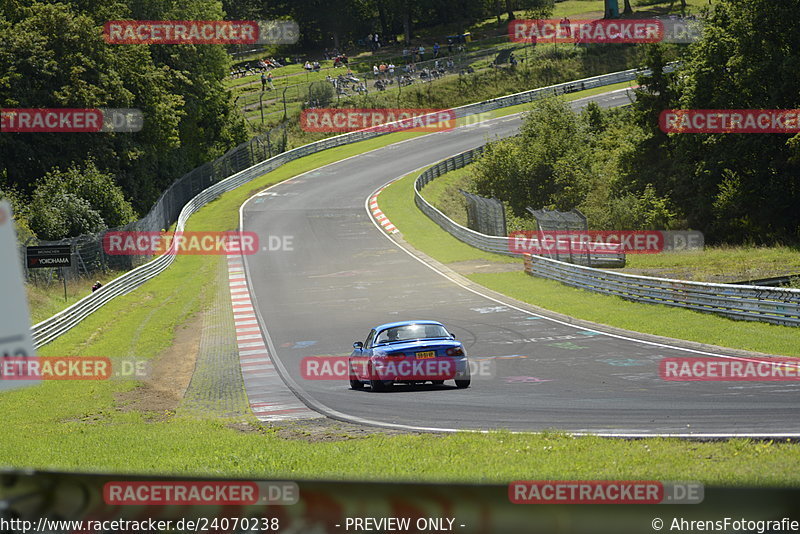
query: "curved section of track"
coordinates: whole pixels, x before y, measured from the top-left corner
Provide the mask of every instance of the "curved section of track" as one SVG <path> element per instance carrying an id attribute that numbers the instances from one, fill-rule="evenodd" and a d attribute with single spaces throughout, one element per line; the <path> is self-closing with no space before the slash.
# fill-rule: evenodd
<path id="1" fill-rule="evenodd" d="M 274 359 L 292 389 L 311 406 L 327 414 L 362 422 L 417 428 L 539 430 L 550 429 L 620 435 L 766 435 L 800 436 L 800 419 L 796 414 L 800 384 L 780 382 L 667 382 L 659 379 L 658 366 L 664 356 L 703 356 L 697 351 L 589 330 L 531 313 L 510 300 L 490 298 L 440 274 L 397 245 L 374 223 L 365 207 L 365 198 L 388 181 L 462 151 L 484 144 L 488 137 L 516 134 L 521 120 L 514 115 L 475 126 L 413 139 L 332 164 L 272 187 L 268 193 L 251 198 L 242 208 L 243 230 L 258 232 L 264 245 L 291 235 L 291 250 L 268 251 L 245 258 L 254 303 Z M 425 318 L 443 321 L 464 343 L 471 358 L 492 360 L 494 377 L 474 379 L 471 388 L 459 391 L 453 386 L 398 387 L 386 394 L 350 390 L 346 382 L 304 380 L 299 366 L 304 356 L 349 354 L 353 341 L 362 339 L 374 324 L 409 318 Z M 593 99 L 604 106 L 624 105 L 629 99 L 624 89 L 574 102 L 577 107 Z"/>

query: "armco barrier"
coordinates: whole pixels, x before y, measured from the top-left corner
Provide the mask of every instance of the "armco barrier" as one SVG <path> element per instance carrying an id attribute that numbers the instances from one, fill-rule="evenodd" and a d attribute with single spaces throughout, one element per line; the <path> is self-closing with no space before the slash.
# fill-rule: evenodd
<path id="1" fill-rule="evenodd" d="M 32 334 L 35 345 L 39 347 L 55 339 L 115 297 L 129 293 L 167 268 L 174 261 L 174 256 L 166 255 L 157 258 L 111 281 L 100 289 L 55 315 L 33 326 Z M 282 153 L 237 173 L 209 187 L 194 197 L 183 207 L 178 218 L 176 231 L 183 231 L 187 219 L 209 201 L 291 161 L 324 150 L 384 135 L 388 131 L 358 131 L 328 138 Z M 646 74 L 647 70 L 631 69 L 537 89 L 455 108 L 456 116 L 462 117 L 524 103 L 530 102 L 545 95 L 561 94 L 633 80 L 640 74 Z M 670 64 L 669 69 L 675 68 Z"/>
<path id="2" fill-rule="evenodd" d="M 424 199 L 421 193 L 424 186 L 434 179 L 446 173 L 466 166 L 484 151 L 485 145 L 466 151 L 444 160 L 424 171 L 414 182 L 414 191 L 415 203 L 419 209 L 446 231 L 464 243 L 488 252 L 512 256 L 521 255 L 511 251 L 511 239 L 504 236 L 493 236 L 484 234 L 463 226 L 454 221 Z M 574 260 L 578 263 L 587 263 L 592 266 L 621 267 L 625 265 L 626 258 L 624 253 L 616 254 L 598 254 L 590 255 L 576 254 Z"/>
<path id="3" fill-rule="evenodd" d="M 800 289 L 774 288 L 728 284 L 718 284 L 676 280 L 617 273 L 576 265 L 537 256 L 525 255 L 525 271 L 529 274 L 558 281 L 574 287 L 639 302 L 660 304 L 720 315 L 734 319 L 756 321 L 789 326 L 800 326 Z"/>

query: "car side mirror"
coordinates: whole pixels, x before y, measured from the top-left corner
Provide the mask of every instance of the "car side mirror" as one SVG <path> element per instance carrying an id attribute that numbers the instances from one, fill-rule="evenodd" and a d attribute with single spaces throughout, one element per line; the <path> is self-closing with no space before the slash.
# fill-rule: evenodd
<path id="1" fill-rule="evenodd" d="M 451 333 L 450 332 L 450 337 L 455 340 L 456 338 L 455 334 Z"/>
<path id="2" fill-rule="evenodd" d="M 363 347 L 363 343 L 359 341 L 353 343 L 353 347 L 356 349 L 362 349 Z"/>

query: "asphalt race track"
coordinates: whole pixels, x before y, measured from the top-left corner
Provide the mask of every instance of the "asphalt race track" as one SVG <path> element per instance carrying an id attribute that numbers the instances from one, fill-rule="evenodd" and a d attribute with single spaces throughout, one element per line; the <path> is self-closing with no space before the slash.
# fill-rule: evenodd
<path id="1" fill-rule="evenodd" d="M 659 379 L 659 362 L 664 356 L 703 356 L 697 352 L 593 331 L 548 319 L 473 292 L 416 259 L 379 229 L 365 208 L 365 200 L 380 186 L 412 171 L 462 151 L 484 144 L 489 137 L 513 135 L 521 122 L 517 116 L 406 141 L 326 166 L 278 185 L 249 200 L 243 207 L 243 230 L 257 232 L 265 245 L 270 236 L 292 236 L 292 250 L 266 252 L 245 257 L 250 287 L 272 353 L 290 386 L 307 404 L 327 414 L 356 421 L 423 428 L 460 429 L 560 430 L 614 434 L 800 435 L 800 417 L 797 412 L 800 384 L 783 382 L 670 382 Z M 474 377 L 470 388 L 458 391 L 450 381 L 443 386 L 397 386 L 385 394 L 351 390 L 346 381 L 303 380 L 299 362 L 305 356 L 350 354 L 353 341 L 363 341 L 372 325 L 403 319 L 432 319 L 441 321 L 464 342 L 471 359 L 489 361 L 493 377 Z M 607 107 L 629 102 L 625 90 L 590 98 Z"/>

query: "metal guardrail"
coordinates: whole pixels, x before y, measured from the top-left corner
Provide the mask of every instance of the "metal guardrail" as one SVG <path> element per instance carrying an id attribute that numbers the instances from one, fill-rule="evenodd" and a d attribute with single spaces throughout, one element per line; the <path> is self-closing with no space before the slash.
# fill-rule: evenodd
<path id="1" fill-rule="evenodd" d="M 720 315 L 734 319 L 756 321 L 788 326 L 800 326 L 800 289 L 776 288 L 730 284 L 718 284 L 666 279 L 610 272 L 536 256 L 525 255 L 525 271 L 529 274 L 558 281 L 574 287 L 638 302 L 660 304 Z"/>
<path id="2" fill-rule="evenodd" d="M 421 194 L 422 188 L 436 178 L 446 173 L 463 167 L 469 164 L 478 156 L 484 152 L 486 144 L 485 145 L 466 151 L 444 160 L 426 170 L 415 180 L 414 187 L 415 204 L 418 208 L 447 232 L 466 244 L 485 251 L 510 256 L 520 256 L 521 254 L 512 251 L 512 238 L 504 236 L 494 236 L 481 233 L 461 225 L 451 219 L 427 201 Z M 586 263 L 591 266 L 621 267 L 625 265 L 626 258 L 624 253 L 605 253 L 601 254 L 575 254 L 572 259 L 576 263 Z"/>
<path id="3" fill-rule="evenodd" d="M 97 232 L 54 241 L 49 241 L 32 238 L 19 247 L 19 257 L 27 280 L 50 278 L 56 273 L 54 268 L 29 270 L 25 261 L 25 247 L 32 245 L 69 245 L 72 252 L 72 266 L 58 269 L 64 277 L 74 278 L 109 269 L 121 271 L 129 271 L 151 260 L 150 255 L 111 255 L 104 252 L 104 238 L 110 232 L 122 231 L 131 232 L 160 232 L 174 224 L 177 220 L 183 207 L 200 192 L 234 174 L 284 151 L 286 147 L 285 126 L 279 126 L 229 150 L 225 154 L 186 173 L 175 181 L 163 192 L 144 217 L 123 226 L 110 228 Z"/>
<path id="4" fill-rule="evenodd" d="M 800 274 L 791 274 L 782 276 L 751 280 L 733 282 L 733 284 L 738 285 L 764 286 L 773 287 L 777 287 L 791 284 L 793 280 L 796 280 L 800 279 Z"/>
<path id="5" fill-rule="evenodd" d="M 54 340 L 111 300 L 115 297 L 129 293 L 168 268 L 174 260 L 173 255 L 163 255 L 111 281 L 101 288 L 62 311 L 32 327 L 32 334 L 35 346 L 39 347 Z M 225 192 L 231 191 L 248 182 L 293 160 L 328 149 L 377 137 L 390 132 L 390 127 L 377 130 L 352 132 L 314 142 L 282 153 L 234 174 L 210 186 L 192 198 L 181 210 L 177 221 L 176 232 L 182 232 L 189 217 L 207 203 Z M 497 109 L 530 102 L 546 95 L 562 94 L 632 80 L 648 71 L 631 69 L 537 89 L 454 108 L 457 117 L 464 117 Z"/>

